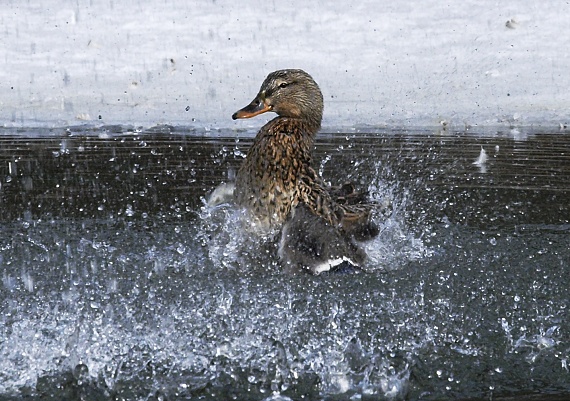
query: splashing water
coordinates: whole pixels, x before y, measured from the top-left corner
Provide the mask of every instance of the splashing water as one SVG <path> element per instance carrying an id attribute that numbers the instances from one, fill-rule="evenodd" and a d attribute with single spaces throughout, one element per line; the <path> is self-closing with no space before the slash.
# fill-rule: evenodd
<path id="1" fill-rule="evenodd" d="M 346 177 L 365 187 L 384 210 L 376 216 L 382 233 L 365 247 L 370 257 L 364 275 L 313 275 L 282 272 L 273 246 L 246 233 L 241 212 L 228 205 L 208 209 L 199 198 L 229 176 L 242 156 L 233 157 L 234 139 L 180 137 L 146 133 L 143 148 L 139 134 L 122 137 L 67 138 L 64 149 L 58 141 L 25 139 L 6 149 L 24 149 L 15 161 L 13 152 L 0 152 L 0 173 L 2 202 L 0 250 L 0 398 L 109 399 L 252 399 L 256 400 L 339 399 L 474 399 L 542 391 L 568 393 L 569 324 L 567 288 L 570 241 L 565 186 L 552 167 L 547 189 L 506 189 L 505 175 L 531 186 L 532 178 L 513 174 L 501 158 L 521 154 L 521 161 L 534 160 L 529 170 L 548 157 L 530 158 L 536 149 L 559 149 L 558 142 L 513 143 L 507 138 L 398 136 L 394 133 L 346 145 L 345 135 L 316 146 L 323 176 L 336 184 Z M 501 153 L 488 157 L 486 174 L 473 165 L 484 139 L 486 148 L 500 145 Z M 114 165 L 108 172 L 100 170 L 112 157 Z M 202 168 L 183 169 L 189 162 Z M 80 201 L 82 212 L 72 205 Z"/>

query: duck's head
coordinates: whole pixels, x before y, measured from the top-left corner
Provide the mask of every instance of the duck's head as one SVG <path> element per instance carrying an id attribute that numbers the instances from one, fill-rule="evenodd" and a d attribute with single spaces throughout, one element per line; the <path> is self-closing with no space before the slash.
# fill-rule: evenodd
<path id="1" fill-rule="evenodd" d="M 309 74 L 302 70 L 298 69 L 287 69 L 275 71 L 269 74 L 262 84 L 259 92 L 255 98 L 250 104 L 234 113 L 232 119 L 250 118 L 263 113 L 271 111 L 276 113 L 280 116 L 304 120 L 320 128 L 323 110 L 323 99 L 321 91 L 317 84 Z"/>

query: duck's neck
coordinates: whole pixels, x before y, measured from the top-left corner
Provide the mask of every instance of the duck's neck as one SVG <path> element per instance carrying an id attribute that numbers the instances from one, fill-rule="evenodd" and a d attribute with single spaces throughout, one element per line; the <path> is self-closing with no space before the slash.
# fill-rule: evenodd
<path id="1" fill-rule="evenodd" d="M 310 117 L 312 118 L 307 118 L 305 122 L 306 122 L 307 126 L 310 127 L 312 135 L 315 136 L 320 129 L 321 128 L 322 114 L 321 112 L 321 114 L 313 116 Z"/>
<path id="2" fill-rule="evenodd" d="M 315 138 L 317 134 L 321 127 L 321 115 L 314 115 L 310 116 L 304 116 L 303 118 L 295 117 L 290 117 L 280 116 L 271 121 L 279 125 L 285 125 L 291 127 L 295 127 L 301 130 L 304 134 L 309 136 Z"/>
<path id="3" fill-rule="evenodd" d="M 314 137 L 319 130 L 320 130 L 321 126 L 323 112 L 322 107 L 318 108 L 312 109 L 312 112 L 304 115 L 301 119 L 309 128 L 311 131 L 311 133 Z"/>

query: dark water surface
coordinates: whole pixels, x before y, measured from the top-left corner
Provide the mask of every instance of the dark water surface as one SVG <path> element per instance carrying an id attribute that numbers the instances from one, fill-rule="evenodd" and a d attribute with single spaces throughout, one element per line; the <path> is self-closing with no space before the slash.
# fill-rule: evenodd
<path id="1" fill-rule="evenodd" d="M 569 399 L 570 395 L 570 133 L 519 129 L 489 134 L 369 129 L 319 135 L 314 164 L 331 184 L 355 181 L 388 210 L 377 217 L 382 233 L 366 246 L 370 257 L 364 274 L 311 276 L 283 272 L 275 258 L 275 248 L 244 232 L 240 213 L 229 205 L 207 208 L 203 200 L 218 183 L 231 181 L 252 140 L 252 132 L 206 131 L 161 127 L 141 132 L 122 127 L 0 130 L 0 400 L 182 400 L 186 399 L 315 400 Z"/>

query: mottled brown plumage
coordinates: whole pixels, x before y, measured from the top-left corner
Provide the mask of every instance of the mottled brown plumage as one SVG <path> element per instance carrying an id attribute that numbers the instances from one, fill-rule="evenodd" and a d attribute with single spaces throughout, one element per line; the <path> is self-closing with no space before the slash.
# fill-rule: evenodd
<path id="1" fill-rule="evenodd" d="M 334 205 L 328 193 L 322 187 L 321 180 L 311 166 L 314 141 L 315 136 L 320 127 L 322 117 L 323 101 L 321 92 L 314 80 L 302 70 L 281 70 L 270 74 L 262 85 L 258 95 L 249 105 L 234 114 L 234 118 L 251 117 L 266 111 L 274 111 L 280 115 L 261 128 L 237 175 L 235 193 L 237 202 L 251 211 L 264 228 L 279 228 L 288 218 L 292 210 L 301 200 L 330 222 L 337 223 L 339 219 L 334 215 Z"/>
<path id="2" fill-rule="evenodd" d="M 267 124 L 260 130 L 241 167 L 237 174 L 235 194 L 238 204 L 247 208 L 259 221 L 264 229 L 279 228 L 287 219 L 292 209 L 301 201 L 305 202 L 319 214 L 323 213 L 330 222 L 335 221 L 330 212 L 332 203 L 327 192 L 321 188 L 319 177 L 311 166 L 312 158 L 313 137 L 307 133 L 309 129 L 303 122 L 285 117 L 278 117 Z M 323 200 L 330 203 L 323 207 Z"/>
<path id="3" fill-rule="evenodd" d="M 376 228 L 370 222 L 370 207 L 364 204 L 361 196 L 354 196 L 354 188 L 349 185 L 335 190 L 326 187 L 312 166 L 312 153 L 316 134 L 320 128 L 323 109 L 323 99 L 320 89 L 310 75 L 301 70 L 281 70 L 272 73 L 265 79 L 256 98 L 248 105 L 234 114 L 233 118 L 249 118 L 268 111 L 276 112 L 278 116 L 263 126 L 258 133 L 237 175 L 234 194 L 238 204 L 248 209 L 264 230 L 279 230 L 287 223 L 287 238 L 282 238 L 280 252 L 289 249 L 293 251 L 286 255 L 297 255 L 305 249 L 326 249 L 330 248 L 320 246 L 302 247 L 303 238 L 310 238 L 302 234 L 291 234 L 291 230 L 304 230 L 307 226 L 293 221 L 295 215 L 304 220 L 315 220 L 312 225 L 336 237 L 336 242 L 345 244 L 336 248 L 349 250 L 357 247 L 352 242 L 354 236 L 362 236 L 358 233 L 368 231 L 372 237 Z M 316 235 L 311 234 L 311 243 L 319 242 Z M 329 255 L 316 255 L 318 259 L 326 259 Z M 303 208 L 297 213 L 293 213 L 300 204 Z M 282 259 L 289 261 L 289 257 L 281 255 Z M 334 259 L 345 257 L 334 254 Z M 367 230 L 360 229 L 367 225 Z M 290 239 L 295 238 L 294 244 Z"/>

